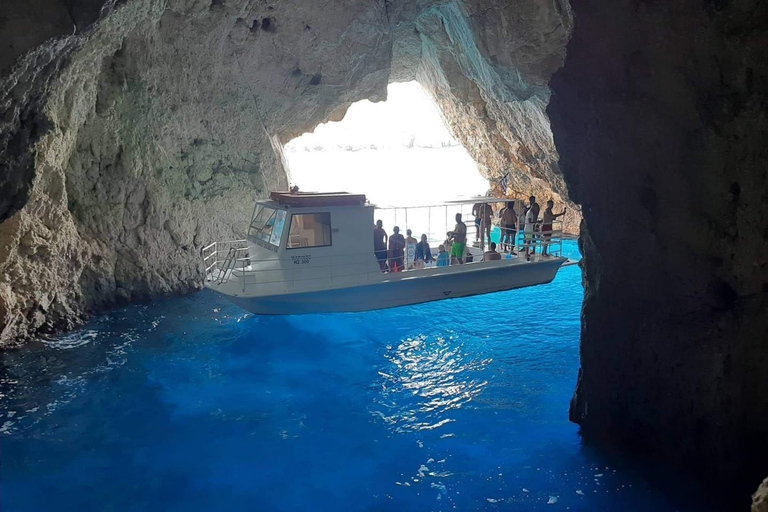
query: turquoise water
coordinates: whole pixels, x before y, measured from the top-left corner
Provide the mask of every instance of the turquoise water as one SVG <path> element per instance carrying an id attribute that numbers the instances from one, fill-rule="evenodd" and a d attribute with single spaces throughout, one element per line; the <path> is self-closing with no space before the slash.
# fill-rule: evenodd
<path id="1" fill-rule="evenodd" d="M 121 309 L 97 318 L 77 332 L 2 355 L 0 374 L 0 503 L 3 511 L 82 510 L 142 511 L 321 510 L 335 511 L 484 510 L 669 510 L 670 504 L 636 475 L 612 466 L 581 444 L 576 425 L 567 421 L 567 410 L 577 375 L 581 277 L 578 267 L 564 268 L 551 284 L 520 290 L 370 313 L 293 317 L 254 317 L 210 292 Z M 567 242 L 568 252 L 576 254 L 575 242 Z"/>

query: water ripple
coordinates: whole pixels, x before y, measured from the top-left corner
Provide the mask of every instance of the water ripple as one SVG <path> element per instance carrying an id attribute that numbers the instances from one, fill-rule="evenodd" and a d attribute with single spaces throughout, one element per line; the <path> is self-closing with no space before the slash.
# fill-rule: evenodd
<path id="1" fill-rule="evenodd" d="M 99 336 L 99 332 L 95 330 L 90 329 L 86 330 L 76 331 L 58 338 L 48 339 L 43 339 L 42 341 L 47 347 L 64 350 L 69 350 L 86 345 L 96 340 Z"/>
<path id="2" fill-rule="evenodd" d="M 449 413 L 465 406 L 486 387 L 487 381 L 480 378 L 480 374 L 492 359 L 472 359 L 470 353 L 463 350 L 463 345 L 457 337 L 440 335 L 421 335 L 403 340 L 396 346 L 388 346 L 384 356 L 389 363 L 378 372 L 382 378 L 380 395 L 376 402 L 385 409 L 372 412 L 398 432 L 434 430 L 456 421 Z"/>

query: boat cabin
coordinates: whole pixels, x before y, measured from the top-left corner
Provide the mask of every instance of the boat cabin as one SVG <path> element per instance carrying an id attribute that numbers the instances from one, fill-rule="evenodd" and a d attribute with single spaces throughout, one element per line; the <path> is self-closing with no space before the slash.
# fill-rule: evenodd
<path id="1" fill-rule="evenodd" d="M 360 245 L 363 240 L 369 241 L 373 222 L 373 206 L 366 203 L 365 196 L 345 193 L 319 194 L 304 194 L 276 193 L 272 192 L 271 200 L 256 203 L 249 227 L 246 239 L 253 255 L 269 251 L 279 256 L 294 255 L 301 253 L 330 255 L 339 254 L 346 254 L 363 249 Z"/>
<path id="2" fill-rule="evenodd" d="M 344 193 L 301 193 L 273 192 L 268 200 L 256 202 L 244 244 L 233 250 L 236 262 L 232 267 L 248 271 L 239 274 L 246 279 L 250 275 L 258 276 L 258 285 L 262 292 L 272 291 L 276 293 L 327 287 L 330 279 L 338 286 L 354 282 L 359 275 L 380 271 L 374 256 L 372 234 L 374 207 L 366 201 L 365 195 Z"/>

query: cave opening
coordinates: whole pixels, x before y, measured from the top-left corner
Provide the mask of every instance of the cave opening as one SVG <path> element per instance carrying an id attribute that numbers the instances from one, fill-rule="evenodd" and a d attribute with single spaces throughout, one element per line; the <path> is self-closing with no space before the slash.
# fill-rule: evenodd
<path id="1" fill-rule="evenodd" d="M 484 195 L 489 187 L 489 181 L 481 175 L 477 164 L 468 152 L 449 132 L 433 99 L 417 81 L 389 84 L 388 99 L 382 102 L 359 101 L 351 105 L 341 121 L 325 123 L 287 143 L 284 148 L 290 171 L 290 181 L 305 191 L 330 191 L 341 190 L 363 193 L 375 204 L 405 206 L 435 204 L 460 196 Z"/>

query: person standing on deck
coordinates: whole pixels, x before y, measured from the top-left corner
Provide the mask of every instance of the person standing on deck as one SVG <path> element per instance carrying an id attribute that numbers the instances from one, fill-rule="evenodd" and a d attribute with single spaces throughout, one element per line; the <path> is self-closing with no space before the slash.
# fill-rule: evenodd
<path id="1" fill-rule="evenodd" d="M 531 254 L 535 253 L 534 239 L 535 237 L 534 233 L 536 230 L 536 226 L 538 222 L 538 216 L 540 211 L 540 207 L 536 201 L 535 196 L 529 196 L 529 205 L 526 209 L 525 218 L 525 225 L 524 230 L 525 234 L 526 252 L 527 257 Z"/>
<path id="2" fill-rule="evenodd" d="M 486 242 L 486 238 L 489 244 L 491 240 L 490 234 L 491 232 L 492 217 L 493 213 L 493 209 L 491 205 L 487 203 L 481 203 L 479 212 L 481 221 L 480 227 L 481 237 L 481 244 L 484 246 Z"/>
<path id="3" fill-rule="evenodd" d="M 515 248 L 517 232 L 517 223 L 518 221 L 514 206 L 515 205 L 514 201 L 510 201 L 504 209 L 500 213 L 500 222 L 501 234 L 500 243 L 503 250 L 508 250 L 510 253 L 515 254 L 514 250 Z"/>
<path id="4" fill-rule="evenodd" d="M 538 222 L 538 216 L 540 212 L 540 207 L 536 201 L 535 196 L 529 196 L 529 205 L 530 206 L 526 207 L 525 213 L 527 214 L 529 210 L 533 210 L 533 215 L 534 223 Z"/>
<path id="5" fill-rule="evenodd" d="M 416 245 L 415 256 L 415 267 L 418 269 L 423 269 L 426 265 L 434 260 L 431 251 L 427 238 L 427 234 L 421 234 L 421 241 Z"/>
<path id="6" fill-rule="evenodd" d="M 417 244 L 417 240 L 412 236 L 412 230 L 407 228 L 406 232 L 405 247 L 405 269 L 414 269 L 416 248 Z"/>
<path id="7" fill-rule="evenodd" d="M 383 223 L 381 220 L 377 220 L 374 230 L 374 252 L 378 263 L 382 272 L 387 271 L 387 236 L 386 232 L 383 228 Z"/>
<path id="8" fill-rule="evenodd" d="M 480 240 L 481 226 L 482 220 L 481 215 L 481 211 L 482 203 L 476 203 L 472 205 L 472 210 L 471 214 L 475 217 L 476 239 L 476 242 Z"/>
<path id="9" fill-rule="evenodd" d="M 535 230 L 534 212 L 532 208 L 529 208 L 527 212 L 525 217 L 524 232 L 524 243 L 525 249 L 526 259 L 530 261 L 530 254 L 535 253 L 534 240 L 534 228 Z"/>
<path id="10" fill-rule="evenodd" d="M 438 267 L 444 267 L 449 266 L 450 260 L 450 255 L 446 250 L 445 246 L 441 244 L 438 249 L 438 253 L 437 264 Z"/>
<path id="11" fill-rule="evenodd" d="M 563 216 L 566 212 L 568 208 L 564 208 L 562 212 L 557 214 L 553 213 L 554 202 L 551 200 L 547 200 L 547 207 L 544 212 L 542 218 L 542 227 L 541 225 L 542 236 L 544 240 L 542 252 L 542 256 L 547 256 L 549 243 L 551 239 L 553 226 L 552 223 L 556 218 Z"/>
<path id="12" fill-rule="evenodd" d="M 397 225 L 393 229 L 393 235 L 389 237 L 389 265 L 390 271 L 398 272 L 403 270 L 404 260 L 405 238 L 399 233 L 400 229 Z"/>
<path id="13" fill-rule="evenodd" d="M 453 265 L 455 259 L 459 264 L 464 264 L 464 256 L 466 245 L 466 239 L 467 229 L 466 224 L 462 222 L 462 216 L 460 212 L 455 215 L 456 225 L 453 231 L 448 233 L 453 241 L 451 252 L 451 262 Z"/>

